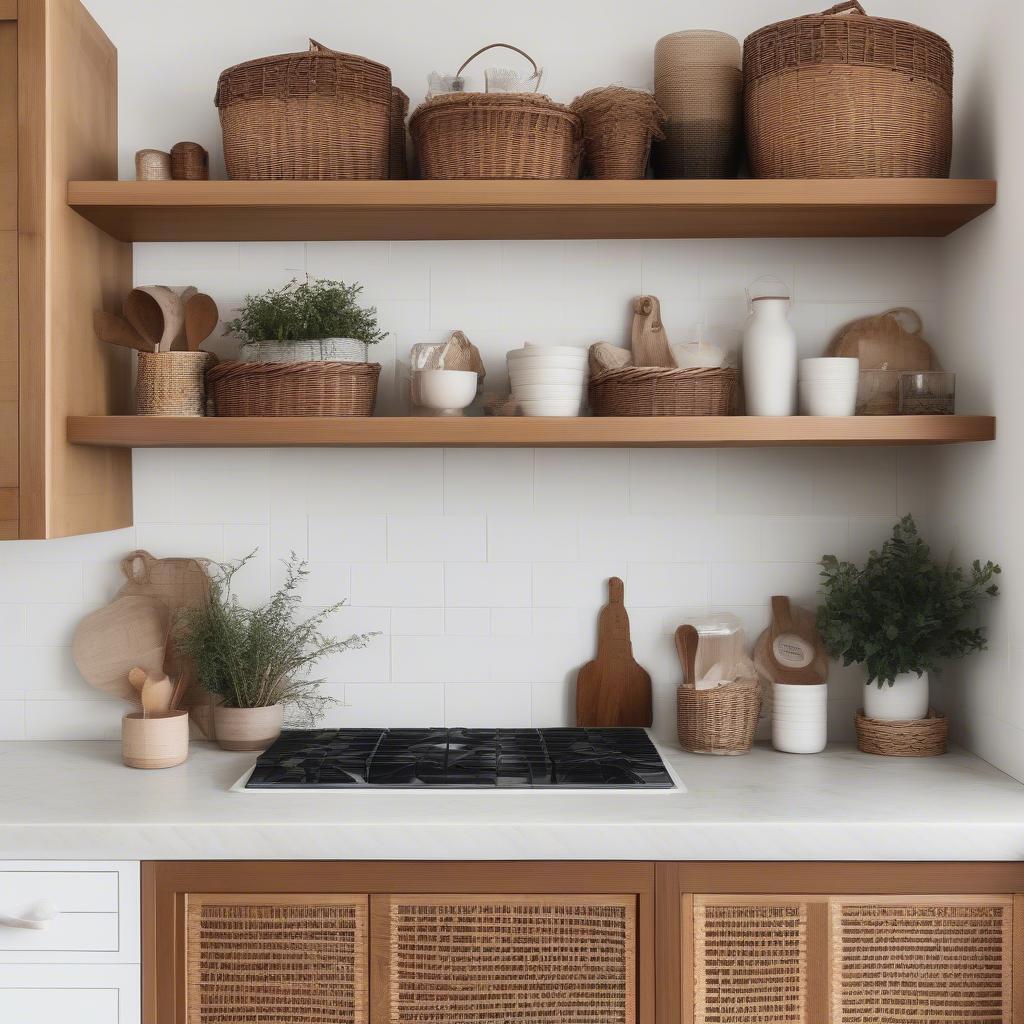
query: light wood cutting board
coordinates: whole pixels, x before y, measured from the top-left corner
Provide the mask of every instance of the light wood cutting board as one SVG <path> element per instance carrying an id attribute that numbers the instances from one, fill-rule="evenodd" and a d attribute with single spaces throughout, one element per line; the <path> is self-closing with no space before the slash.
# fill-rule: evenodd
<path id="1" fill-rule="evenodd" d="M 582 668 L 578 674 L 576 692 L 576 726 L 608 727 L 625 726 L 651 727 L 653 719 L 651 677 L 633 658 L 629 621 L 624 602 L 624 585 L 620 578 L 609 579 L 609 601 L 599 614 L 597 657 Z"/>

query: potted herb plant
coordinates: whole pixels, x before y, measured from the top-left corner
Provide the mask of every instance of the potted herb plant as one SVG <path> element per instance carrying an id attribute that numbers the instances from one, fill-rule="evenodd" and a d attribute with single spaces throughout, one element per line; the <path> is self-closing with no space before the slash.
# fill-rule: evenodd
<path id="1" fill-rule="evenodd" d="M 286 285 L 255 295 L 247 295 L 237 317 L 226 324 L 226 332 L 239 336 L 243 362 L 296 362 L 326 360 L 349 361 L 366 361 L 368 347 L 383 339 L 387 334 L 379 330 L 375 307 L 361 307 L 357 301 L 362 289 L 361 285 L 323 279 L 309 279 L 301 283 L 294 279 Z"/>
<path id="2" fill-rule="evenodd" d="M 825 600 L 818 611 L 818 628 L 829 653 L 846 664 L 863 663 L 867 674 L 864 709 L 867 718 L 883 721 L 908 721 L 927 717 L 929 708 L 929 673 L 945 661 L 960 658 L 986 647 L 985 630 L 962 623 L 985 597 L 999 594 L 993 578 L 1001 572 L 999 565 L 974 561 L 968 570 L 934 560 L 911 515 L 901 519 L 879 551 L 872 551 L 862 568 L 831 555 L 821 561 Z"/>
<path id="3" fill-rule="evenodd" d="M 356 635 L 340 640 L 323 634 L 322 625 L 344 602 L 323 609 L 306 618 L 300 618 L 300 586 L 309 573 L 305 563 L 293 554 L 286 562 L 285 584 L 264 604 L 254 609 L 243 607 L 231 590 L 233 576 L 254 556 L 255 552 L 238 561 L 221 565 L 211 581 L 211 596 L 207 606 L 186 610 L 176 624 L 176 640 L 181 652 L 194 661 L 200 683 L 218 700 L 213 712 L 216 737 L 220 747 L 230 750 L 264 749 L 281 733 L 285 707 L 301 722 L 313 726 L 333 699 L 320 693 L 320 680 L 310 680 L 305 676 L 315 663 L 328 655 L 365 646 L 376 633 Z"/>

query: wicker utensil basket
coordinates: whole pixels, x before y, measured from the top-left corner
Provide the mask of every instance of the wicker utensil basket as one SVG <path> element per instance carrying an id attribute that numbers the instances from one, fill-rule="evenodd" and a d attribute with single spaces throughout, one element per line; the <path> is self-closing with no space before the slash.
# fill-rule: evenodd
<path id="1" fill-rule="evenodd" d="M 855 721 L 859 751 L 866 753 L 886 756 L 909 757 L 925 757 L 942 755 L 947 752 L 948 722 L 945 715 L 933 709 L 929 709 L 928 717 L 920 720 L 900 721 L 883 721 L 866 718 L 862 710 L 858 710 Z"/>
<path id="2" fill-rule="evenodd" d="M 322 361 L 290 363 L 248 363 L 227 360 L 212 368 L 207 375 L 207 383 L 218 417 L 364 417 L 372 415 L 381 367 L 379 363 L 355 363 Z"/>
<path id="3" fill-rule="evenodd" d="M 392 105 L 392 87 L 389 69 L 363 57 L 336 52 L 311 39 L 309 52 L 273 56 L 250 61 L 225 70 L 218 81 L 215 102 L 220 111 L 227 173 L 230 179 L 277 180 L 383 179 L 389 176 Z"/>
<path id="4" fill-rule="evenodd" d="M 139 353 L 135 396 L 136 414 L 142 416 L 204 416 L 206 412 L 206 397 L 205 374 L 209 367 L 217 361 L 213 354 L 202 351 L 175 351 L 162 353 Z"/>
<path id="5" fill-rule="evenodd" d="M 685 680 L 677 691 L 677 732 L 680 745 L 688 752 L 721 755 L 736 755 L 746 753 L 752 746 L 760 712 L 761 690 L 758 679 L 748 679 L 709 689 L 697 690 Z"/>
<path id="6" fill-rule="evenodd" d="M 420 176 L 425 179 L 565 179 L 578 177 L 582 150 L 582 121 L 571 109 L 542 95 L 525 93 L 455 93 L 436 96 L 422 103 L 411 116 L 409 126 L 417 156 Z M 458 76 L 474 58 L 494 47 L 511 48 L 529 59 L 539 77 L 538 64 L 523 51 L 503 43 L 494 43 L 482 48 L 468 58 L 459 69 Z"/>
<path id="7" fill-rule="evenodd" d="M 607 370 L 591 377 L 589 384 L 589 401 L 591 412 L 596 416 L 726 416 L 733 413 L 738 393 L 739 371 L 731 368 L 704 368 L 682 369 L 644 366 Z"/>
<path id="8" fill-rule="evenodd" d="M 639 179 L 645 176 L 653 139 L 665 138 L 661 126 L 664 116 L 651 93 L 619 86 L 609 86 L 588 91 L 575 99 L 570 108 L 580 116 L 583 125 L 584 165 L 587 174 L 594 179 Z"/>
<path id="9" fill-rule="evenodd" d="M 747 148 L 754 178 L 945 177 L 949 175 L 952 139 L 952 51 L 945 39 L 910 23 L 867 16 L 858 0 L 847 0 L 824 12 L 767 26 L 747 38 L 743 52 Z"/>

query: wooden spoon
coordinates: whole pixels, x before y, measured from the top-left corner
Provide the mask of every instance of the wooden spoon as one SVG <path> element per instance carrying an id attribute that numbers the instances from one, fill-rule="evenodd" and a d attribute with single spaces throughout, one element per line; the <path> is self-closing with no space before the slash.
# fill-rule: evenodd
<path id="1" fill-rule="evenodd" d="M 153 346 L 152 351 L 159 351 L 164 331 L 164 317 L 162 309 L 154 297 L 143 289 L 133 289 L 126 298 L 124 304 L 124 313 L 130 325 L 149 343 Z"/>
<path id="2" fill-rule="evenodd" d="M 684 673 L 683 684 L 691 688 L 696 688 L 696 663 L 699 634 L 695 627 L 688 624 L 678 626 L 675 635 L 675 645 Z"/>
<path id="3" fill-rule="evenodd" d="M 161 673 L 156 675 L 148 675 L 142 688 L 141 695 L 143 711 L 145 716 L 164 713 L 170 709 L 173 691 L 172 685 L 166 674 Z"/>
<path id="4" fill-rule="evenodd" d="M 107 343 L 148 353 L 156 352 L 156 346 L 141 335 L 124 317 L 104 311 L 95 311 L 94 316 L 94 329 L 100 340 Z"/>
<path id="5" fill-rule="evenodd" d="M 210 336 L 216 328 L 219 321 L 219 313 L 216 303 L 208 294 L 198 293 L 188 299 L 185 309 L 185 330 L 187 347 L 189 351 L 197 351 L 200 347 Z"/>
<path id="6" fill-rule="evenodd" d="M 149 677 L 147 671 L 143 668 L 139 666 L 135 666 L 128 672 L 128 680 L 135 689 L 141 693 L 146 682 Z"/>

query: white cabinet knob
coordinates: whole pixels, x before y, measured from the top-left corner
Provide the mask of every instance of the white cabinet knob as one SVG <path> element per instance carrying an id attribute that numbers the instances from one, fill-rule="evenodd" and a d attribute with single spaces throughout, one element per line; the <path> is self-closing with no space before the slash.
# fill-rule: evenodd
<path id="1" fill-rule="evenodd" d="M 47 928 L 60 912 L 50 901 L 40 901 L 32 907 L 21 916 L 14 916 L 0 913 L 0 926 L 5 927 L 35 930 L 42 930 Z"/>

